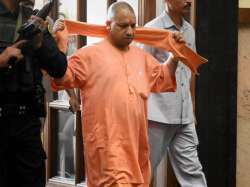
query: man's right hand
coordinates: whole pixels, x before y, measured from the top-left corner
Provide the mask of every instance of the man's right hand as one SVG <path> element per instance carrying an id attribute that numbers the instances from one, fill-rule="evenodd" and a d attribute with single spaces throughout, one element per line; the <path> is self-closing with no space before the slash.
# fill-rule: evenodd
<path id="1" fill-rule="evenodd" d="M 80 102 L 79 102 L 77 97 L 70 97 L 69 101 L 70 107 L 68 108 L 72 111 L 70 112 L 77 113 L 75 112 L 80 111 Z"/>
<path id="2" fill-rule="evenodd" d="M 0 67 L 7 67 L 9 64 L 8 63 L 11 58 L 16 58 L 17 61 L 20 61 L 24 57 L 19 48 L 27 42 L 26 40 L 22 40 L 20 41 L 19 41 L 11 46 L 6 48 L 0 55 Z"/>
<path id="3" fill-rule="evenodd" d="M 69 97 L 69 102 L 70 108 L 69 106 L 70 111 L 74 113 L 80 110 L 80 101 L 79 101 L 74 89 L 66 89 L 66 91 Z"/>

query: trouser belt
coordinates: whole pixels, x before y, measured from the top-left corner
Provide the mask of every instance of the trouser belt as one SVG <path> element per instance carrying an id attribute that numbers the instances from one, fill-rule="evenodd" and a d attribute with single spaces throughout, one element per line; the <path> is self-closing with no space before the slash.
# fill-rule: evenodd
<path id="1" fill-rule="evenodd" d="M 31 105 L 27 105 L 23 104 L 25 105 L 19 104 L 21 105 L 10 104 L 6 104 L 8 105 L 0 105 L 0 118 L 7 117 L 15 117 L 22 116 L 30 114 L 32 114 L 32 107 Z"/>

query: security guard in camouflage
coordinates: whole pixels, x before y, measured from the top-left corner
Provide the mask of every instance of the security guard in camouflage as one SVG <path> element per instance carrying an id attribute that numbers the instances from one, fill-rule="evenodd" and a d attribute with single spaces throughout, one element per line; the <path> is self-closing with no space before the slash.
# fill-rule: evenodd
<path id="1" fill-rule="evenodd" d="M 32 9 L 26 6 L 20 6 L 18 0 L 0 0 L 0 187 L 45 187 L 45 160 L 46 156 L 42 146 L 40 135 L 41 124 L 39 118 L 45 116 L 44 95 L 44 89 L 42 85 L 42 74 L 41 69 L 46 70 L 51 77 L 59 78 L 63 76 L 67 68 L 67 61 L 65 55 L 59 51 L 53 38 L 46 29 L 39 37 L 35 37 L 34 41 L 22 41 L 15 43 L 18 36 L 17 29 L 25 22 L 29 19 L 33 12 Z M 14 58 L 17 62 L 13 64 L 9 64 Z M 20 45 L 27 46 L 19 50 Z M 36 45 L 40 41 L 41 45 Z"/>

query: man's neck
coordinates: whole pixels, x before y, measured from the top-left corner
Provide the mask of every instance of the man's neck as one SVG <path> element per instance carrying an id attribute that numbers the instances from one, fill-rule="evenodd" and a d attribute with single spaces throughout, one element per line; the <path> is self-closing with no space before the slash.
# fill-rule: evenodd
<path id="1" fill-rule="evenodd" d="M 122 52 L 125 52 L 129 50 L 129 45 L 127 46 L 122 47 L 117 45 L 112 39 L 109 35 L 107 38 L 107 39 L 111 44 L 111 45 L 117 49 Z"/>
<path id="2" fill-rule="evenodd" d="M 182 15 L 179 14 L 173 11 L 169 10 L 168 11 L 167 10 L 168 14 L 178 29 L 180 29 L 181 28 L 183 23 L 183 19 Z"/>
<path id="3" fill-rule="evenodd" d="M 14 12 L 16 11 L 18 7 L 17 5 L 18 4 L 11 0 L 1 0 L 1 1 L 3 4 L 9 11 Z"/>

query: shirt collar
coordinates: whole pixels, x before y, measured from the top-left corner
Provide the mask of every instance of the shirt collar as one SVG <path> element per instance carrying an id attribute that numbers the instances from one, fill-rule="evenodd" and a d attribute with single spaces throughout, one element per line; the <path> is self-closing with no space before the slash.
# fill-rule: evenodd
<path id="1" fill-rule="evenodd" d="M 161 16 L 163 19 L 163 26 L 165 29 L 176 28 L 174 29 L 179 30 L 174 23 L 168 14 L 166 10 L 161 14 Z M 184 19 L 183 18 L 183 23 L 181 28 L 179 29 L 183 31 L 184 31 L 188 28 L 188 24 L 186 20 Z"/>

